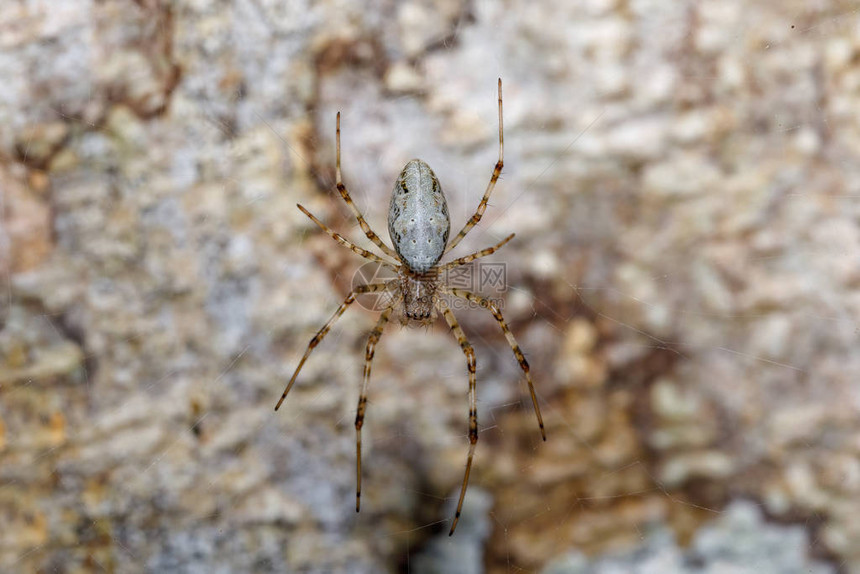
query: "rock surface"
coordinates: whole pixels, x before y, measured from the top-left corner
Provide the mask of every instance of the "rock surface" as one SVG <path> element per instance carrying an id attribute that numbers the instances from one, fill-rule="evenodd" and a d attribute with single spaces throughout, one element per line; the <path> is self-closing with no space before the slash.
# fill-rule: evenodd
<path id="1" fill-rule="evenodd" d="M 821 556 L 843 572 L 860 573 L 860 230 L 860 15 L 852 2 L 585 0 L 567 3 L 417 1 L 377 4 L 270 0 L 37 0 L 8 3 L 0 13 L 0 544 L 0 572 L 383 572 L 459 560 L 455 541 L 444 541 L 467 450 L 467 381 L 464 357 L 443 322 L 429 329 L 387 329 L 376 350 L 364 438 L 362 511 L 354 513 L 354 420 L 367 334 L 378 314 L 355 304 L 313 354 L 280 412 L 271 410 L 310 339 L 345 298 L 362 259 L 337 245 L 294 207 L 297 202 L 364 247 L 371 248 L 334 188 L 334 117 L 342 111 L 343 175 L 359 208 L 383 238 L 390 186 L 406 161 L 419 156 L 432 166 L 445 189 L 455 230 L 474 212 L 497 157 L 496 77 L 504 78 L 505 168 L 484 218 L 453 256 L 518 236 L 487 262 L 506 263 L 505 290 L 482 292 L 504 298 L 505 314 L 531 365 L 549 437 L 541 442 L 521 372 L 493 318 L 480 310 L 457 311 L 477 353 L 480 438 L 472 474 L 480 532 L 467 539 L 471 571 L 537 570 L 570 550 L 592 557 L 638 547 L 646 525 L 661 524 L 682 546 L 704 537 L 715 515 L 737 497 L 758 501 L 770 517 L 809 531 L 783 540 L 786 556 Z"/>
<path id="2" fill-rule="evenodd" d="M 835 569 L 817 561 L 810 560 L 803 550 L 808 543 L 803 528 L 799 526 L 786 527 L 766 524 L 756 506 L 748 502 L 734 502 L 726 509 L 723 515 L 701 529 L 695 536 L 690 548 L 682 549 L 677 546 L 670 531 L 659 528 L 647 534 L 645 542 L 637 549 L 614 556 L 608 556 L 592 561 L 580 553 L 571 553 L 553 562 L 543 570 L 543 574 L 656 574 L 660 573 L 689 574 L 831 574 Z"/>

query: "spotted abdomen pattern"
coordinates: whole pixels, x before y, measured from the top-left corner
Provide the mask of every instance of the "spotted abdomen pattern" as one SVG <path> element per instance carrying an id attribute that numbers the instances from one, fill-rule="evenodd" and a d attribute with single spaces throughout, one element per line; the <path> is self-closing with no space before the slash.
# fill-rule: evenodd
<path id="1" fill-rule="evenodd" d="M 423 273 L 428 271 L 439 261 L 446 247 L 450 229 L 450 222 L 446 199 L 439 183 L 432 169 L 424 162 L 415 158 L 406 164 L 395 183 L 390 204 L 388 220 L 389 233 L 396 252 L 404 263 L 414 272 Z"/>

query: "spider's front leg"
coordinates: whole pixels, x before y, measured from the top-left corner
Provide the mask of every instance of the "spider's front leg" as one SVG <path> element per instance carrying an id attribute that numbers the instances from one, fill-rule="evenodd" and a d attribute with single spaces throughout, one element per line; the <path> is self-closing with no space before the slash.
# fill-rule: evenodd
<path id="1" fill-rule="evenodd" d="M 513 334 L 506 323 L 500 310 L 490 299 L 473 293 L 464 289 L 452 288 L 449 292 L 456 296 L 470 301 L 477 304 L 481 307 L 489 310 L 497 321 L 515 356 L 519 364 L 525 375 L 543 441 L 546 441 L 546 433 L 536 395 L 530 373 L 530 367 Z"/>
<path id="2" fill-rule="evenodd" d="M 356 491 L 356 512 L 360 511 L 361 481 L 361 431 L 363 424 L 365 414 L 367 399 L 367 389 L 369 381 L 371 369 L 371 365 L 375 351 L 375 347 L 381 337 L 385 325 L 388 321 L 393 310 L 393 304 L 382 312 L 374 329 L 369 335 L 366 350 L 366 355 L 363 379 L 357 410 L 355 423 L 356 435 L 356 450 L 357 454 L 356 475 L 357 482 Z"/>
<path id="3" fill-rule="evenodd" d="M 470 402 L 469 419 L 469 437 L 470 443 L 465 472 L 457 507 L 450 531 L 449 536 L 453 535 L 461 513 L 478 437 L 476 394 L 476 367 L 475 354 L 462 329 L 459 325 L 453 313 L 444 302 L 439 302 L 442 312 L 451 330 L 460 345 L 463 352 L 466 357 L 469 376 L 469 398 Z"/>
<path id="4" fill-rule="evenodd" d="M 383 291 L 387 288 L 387 284 L 371 284 L 359 286 L 352 290 L 333 315 L 314 336 L 311 340 L 295 371 L 277 403 L 274 409 L 277 411 L 285 399 L 296 380 L 299 373 L 312 351 L 321 341 L 329 331 L 334 323 L 355 300 L 356 295 L 361 294 Z"/>

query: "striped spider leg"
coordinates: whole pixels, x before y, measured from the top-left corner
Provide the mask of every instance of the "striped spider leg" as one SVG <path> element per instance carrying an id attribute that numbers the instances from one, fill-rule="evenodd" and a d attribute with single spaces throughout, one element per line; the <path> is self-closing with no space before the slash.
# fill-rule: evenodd
<path id="1" fill-rule="evenodd" d="M 502 81 L 500 77 L 498 80 L 498 93 L 499 153 L 497 162 L 494 167 L 490 181 L 480 202 L 476 211 L 456 236 L 451 241 L 445 250 L 446 253 L 452 250 L 468 233 L 481 219 L 487 206 L 489 198 L 494 189 L 503 168 L 504 163 L 503 158 L 504 153 L 503 134 Z"/>
<path id="2" fill-rule="evenodd" d="M 439 306 L 452 332 L 466 357 L 469 377 L 469 396 L 470 400 L 469 423 L 469 437 L 470 443 L 464 476 L 457 506 L 449 535 L 453 535 L 460 517 L 467 487 L 478 436 L 476 400 L 476 372 L 474 351 L 451 310 L 443 300 L 439 298 Z M 499 324 L 519 364 L 525 375 L 542 439 L 546 442 L 546 432 L 530 373 L 530 367 L 515 338 L 497 306 L 489 299 L 459 288 L 449 288 L 442 286 L 441 291 L 470 301 L 484 308 L 489 309 Z M 467 262 L 495 251 L 498 246 L 474 253 L 462 259 Z M 512 236 L 508 236 L 500 245 L 506 243 Z"/>
<path id="3" fill-rule="evenodd" d="M 278 410 L 290 391 L 297 378 L 299 373 L 309 356 L 330 330 L 332 326 L 336 321 L 356 299 L 356 295 L 383 291 L 387 289 L 387 284 L 383 283 L 381 284 L 370 284 L 358 286 L 350 292 L 344 301 L 338 308 L 333 315 L 312 338 L 306 349 L 306 350 L 275 407 L 275 411 Z"/>

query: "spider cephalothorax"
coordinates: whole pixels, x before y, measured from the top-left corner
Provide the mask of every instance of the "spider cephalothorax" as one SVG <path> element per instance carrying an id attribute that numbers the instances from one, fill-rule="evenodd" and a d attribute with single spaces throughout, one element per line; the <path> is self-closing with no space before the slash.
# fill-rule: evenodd
<path id="1" fill-rule="evenodd" d="M 275 408 L 277 410 L 289 392 L 308 356 L 347 308 L 359 294 L 384 292 L 390 295 L 367 342 L 364 373 L 355 422 L 357 462 L 356 512 L 360 507 L 361 485 L 361 433 L 367 402 L 367 389 L 375 347 L 382 334 L 384 327 L 396 310 L 402 324 L 430 324 L 441 311 L 467 359 L 470 404 L 469 419 L 469 448 L 465 473 L 455 514 L 449 534 L 453 534 L 461 512 L 478 435 L 476 391 L 476 371 L 474 351 L 442 295 L 465 299 L 489 310 L 499 324 L 525 375 L 542 437 L 546 440 L 544 427 L 527 362 L 499 309 L 491 300 L 466 290 L 447 286 L 443 279 L 446 270 L 494 253 L 515 235 L 510 235 L 496 245 L 440 265 L 441 257 L 455 247 L 480 220 L 503 167 L 502 83 L 498 79 L 499 157 L 484 195 L 476 211 L 449 244 L 450 222 L 446 199 L 436 176 L 425 162 L 415 158 L 406 164 L 395 183 L 389 208 L 388 227 L 394 249 L 389 248 L 370 227 L 352 200 L 341 178 L 340 159 L 340 112 L 337 117 L 337 157 L 336 168 L 337 188 L 366 235 L 391 261 L 358 247 L 328 227 L 299 204 L 300 209 L 336 241 L 362 256 L 396 272 L 397 278 L 381 283 L 356 286 L 331 318 L 313 337 Z"/>
<path id="2" fill-rule="evenodd" d="M 438 289 L 437 274 L 432 272 L 421 274 L 412 273 L 407 269 L 401 268 L 398 279 L 398 287 L 403 303 L 403 312 L 400 319 L 402 324 L 408 324 L 410 320 L 424 324 L 432 322 L 436 317 L 436 310 L 438 306 Z"/>

